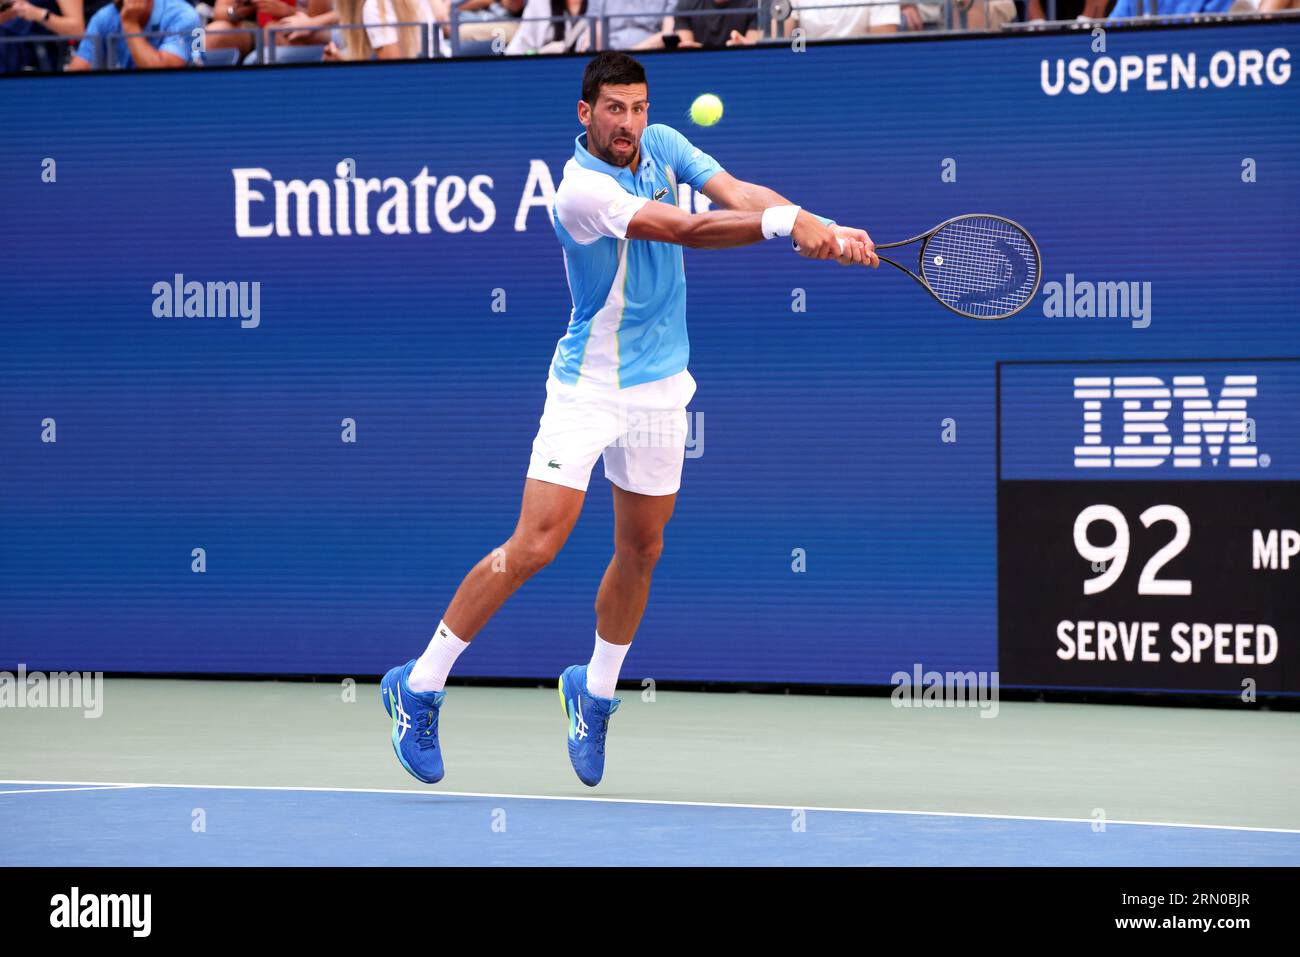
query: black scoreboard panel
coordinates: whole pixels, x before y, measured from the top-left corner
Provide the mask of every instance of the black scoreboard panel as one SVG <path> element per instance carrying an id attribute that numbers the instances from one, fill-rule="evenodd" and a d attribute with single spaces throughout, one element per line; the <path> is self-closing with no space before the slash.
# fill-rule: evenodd
<path id="1" fill-rule="evenodd" d="M 1137 363 L 1002 363 L 999 368 L 998 573 L 999 669 L 1005 686 L 1243 693 L 1300 692 L 1298 629 L 1300 625 L 1300 481 L 1295 476 L 1300 362 L 1272 360 L 1219 360 Z"/>

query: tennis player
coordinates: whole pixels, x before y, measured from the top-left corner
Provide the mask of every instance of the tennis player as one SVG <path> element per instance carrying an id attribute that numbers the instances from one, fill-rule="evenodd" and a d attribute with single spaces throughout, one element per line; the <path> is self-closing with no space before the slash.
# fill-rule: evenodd
<path id="1" fill-rule="evenodd" d="M 722 249 L 791 236 L 805 257 L 879 266 L 869 234 L 810 213 L 768 188 L 736 179 L 672 127 L 648 124 L 648 88 L 643 65 L 623 52 L 601 52 L 587 63 L 576 113 L 582 126 L 555 197 L 551 218 L 561 245 L 573 305 L 567 331 L 557 344 L 548 373 L 547 396 L 526 475 L 519 521 L 510 538 L 468 571 L 422 656 L 387 672 L 380 691 L 392 720 L 391 743 L 401 764 L 418 780 L 434 784 L 445 774 L 437 727 L 448 674 L 459 656 L 511 593 L 558 554 L 579 517 L 594 462 L 603 455 L 605 477 L 611 481 L 615 516 L 614 553 L 597 591 L 595 645 L 589 663 L 566 668 L 558 682 L 568 722 L 568 758 L 581 781 L 593 787 L 602 779 L 608 721 L 620 703 L 614 695 L 619 672 L 646 605 L 650 583 L 680 484 L 687 429 L 686 408 L 697 387 L 689 371 L 682 247 Z M 701 191 L 723 210 L 689 215 L 677 206 L 679 183 Z"/>

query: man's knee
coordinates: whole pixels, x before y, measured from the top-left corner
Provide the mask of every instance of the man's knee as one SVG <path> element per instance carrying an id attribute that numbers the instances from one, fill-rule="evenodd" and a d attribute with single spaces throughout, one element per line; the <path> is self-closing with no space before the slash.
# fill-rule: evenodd
<path id="1" fill-rule="evenodd" d="M 548 531 L 513 537 L 504 547 L 507 567 L 526 577 L 531 576 L 554 560 L 564 545 L 564 536 L 557 533 Z"/>
<path id="2" fill-rule="evenodd" d="M 649 569 L 654 567 L 663 551 L 663 536 L 658 537 L 616 542 L 616 552 L 620 561 L 636 567 Z"/>
<path id="3" fill-rule="evenodd" d="M 232 48 L 246 52 L 251 51 L 254 42 L 250 34 L 237 31 L 241 29 L 240 25 L 226 21 L 213 20 L 205 27 L 205 48 L 209 50 Z"/>

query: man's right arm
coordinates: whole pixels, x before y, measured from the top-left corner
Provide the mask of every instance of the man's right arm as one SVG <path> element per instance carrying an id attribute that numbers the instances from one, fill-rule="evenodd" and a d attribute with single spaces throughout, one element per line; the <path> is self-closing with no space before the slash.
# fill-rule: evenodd
<path id="1" fill-rule="evenodd" d="M 749 210 L 714 210 L 691 215 L 669 203 L 647 202 L 633 216 L 627 225 L 627 238 L 673 243 L 692 248 L 711 249 L 734 248 L 758 243 L 766 239 L 763 229 L 763 211 Z M 802 254 L 809 258 L 838 260 L 843 256 L 836 233 L 808 211 L 800 209 L 796 215 L 793 233 L 797 231 Z M 861 261 L 856 245 L 854 262 Z"/>
<path id="2" fill-rule="evenodd" d="M 629 194 L 607 174 L 585 171 L 564 179 L 556 193 L 555 210 L 559 221 L 575 242 L 584 246 L 602 237 L 658 241 L 696 248 L 719 249 L 751 245 L 770 237 L 789 236 L 797 242 L 800 254 L 808 258 L 837 260 L 845 265 L 864 262 L 865 244 L 853 243 L 841 251 L 837 232 L 809 212 L 791 204 L 755 209 L 713 210 L 690 215 L 674 204 Z"/>

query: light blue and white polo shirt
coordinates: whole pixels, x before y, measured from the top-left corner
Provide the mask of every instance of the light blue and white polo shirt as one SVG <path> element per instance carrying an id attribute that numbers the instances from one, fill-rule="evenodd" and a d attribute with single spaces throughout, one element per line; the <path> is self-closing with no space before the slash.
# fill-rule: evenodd
<path id="1" fill-rule="evenodd" d="M 188 0 L 154 0 L 149 19 L 142 32 L 149 34 L 169 34 L 146 36 L 147 43 L 156 49 L 176 56 L 186 63 L 190 62 L 193 32 L 200 27 L 200 18 Z M 122 69 L 134 69 L 135 65 L 126 40 L 121 36 L 123 32 L 120 13 L 114 4 L 108 2 L 93 15 L 86 27 L 86 35 L 77 48 L 75 55 L 94 66 L 96 57 L 95 44 L 98 37 L 115 37 L 109 56 L 115 56 L 117 66 Z"/>
<path id="2" fill-rule="evenodd" d="M 665 379 L 686 371 L 689 355 L 686 321 L 686 285 L 682 246 L 673 243 L 626 239 L 629 220 L 647 202 L 677 203 L 677 186 L 685 182 L 697 190 L 723 168 L 711 157 L 692 145 L 681 133 L 663 124 L 651 124 L 642 132 L 638 170 L 610 165 L 588 152 L 586 131 L 576 137 L 574 157 L 567 161 L 551 215 L 561 244 L 573 306 L 567 331 L 557 344 L 550 371 L 562 383 L 617 390 Z"/>

